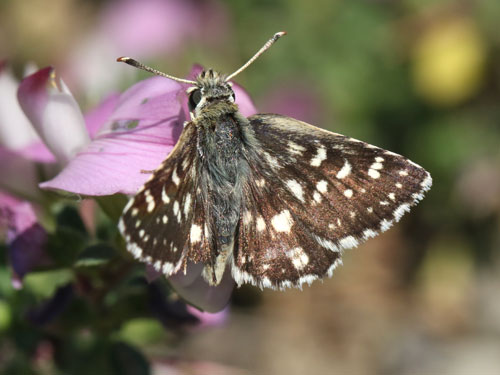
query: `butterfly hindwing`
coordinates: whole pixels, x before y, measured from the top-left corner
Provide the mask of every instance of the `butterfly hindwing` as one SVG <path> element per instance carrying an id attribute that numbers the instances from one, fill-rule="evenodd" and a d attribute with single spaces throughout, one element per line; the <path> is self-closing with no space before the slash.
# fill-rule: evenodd
<path id="1" fill-rule="evenodd" d="M 341 250 L 353 247 L 387 229 L 415 204 L 431 186 L 431 177 L 424 169 L 399 155 L 344 136 L 326 131 L 284 116 L 274 115 L 257 115 L 249 118 L 259 151 L 251 161 L 251 175 L 247 180 L 240 224 L 239 247 L 234 255 L 233 274 L 238 282 L 250 282 L 257 285 L 274 287 L 297 286 L 331 273 L 340 260 Z"/>
<path id="2" fill-rule="evenodd" d="M 189 254 L 191 260 L 203 260 L 207 257 L 202 254 L 208 249 L 203 198 L 197 185 L 197 177 L 196 127 L 191 122 L 185 128 L 176 146 L 165 160 L 126 207 L 120 221 L 119 228 L 126 240 L 128 249 L 136 258 L 153 265 L 157 270 L 169 275 L 180 269 Z"/>

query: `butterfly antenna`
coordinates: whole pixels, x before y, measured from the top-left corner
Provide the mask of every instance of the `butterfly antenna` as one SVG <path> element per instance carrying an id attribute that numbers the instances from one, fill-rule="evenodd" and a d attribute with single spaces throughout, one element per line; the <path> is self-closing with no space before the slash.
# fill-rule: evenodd
<path id="1" fill-rule="evenodd" d="M 137 68 L 154 74 L 160 76 L 179 82 L 189 84 L 196 84 L 196 82 L 195 81 L 179 78 L 169 75 L 152 68 L 141 63 L 131 58 L 127 57 L 120 57 L 116 60 L 119 62 L 123 62 L 127 64 Z"/>
<path id="2" fill-rule="evenodd" d="M 229 75 L 226 79 L 226 81 L 229 81 L 244 70 L 251 64 L 267 50 L 281 37 L 287 34 L 283 31 L 275 34 L 274 34 L 272 38 L 266 42 L 262 48 L 246 63 L 241 67 L 233 73 Z"/>

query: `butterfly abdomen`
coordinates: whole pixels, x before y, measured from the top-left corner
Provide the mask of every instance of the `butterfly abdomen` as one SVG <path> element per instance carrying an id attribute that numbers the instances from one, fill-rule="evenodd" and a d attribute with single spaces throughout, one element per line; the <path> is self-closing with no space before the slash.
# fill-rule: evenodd
<path id="1" fill-rule="evenodd" d="M 244 144 L 242 140 L 242 121 L 247 121 L 242 119 L 234 113 L 228 113 L 225 115 L 199 126 L 198 147 L 200 151 L 200 163 L 198 171 L 201 184 L 204 188 L 208 204 L 209 216 L 212 222 L 212 233 L 215 237 L 215 241 L 217 245 L 216 256 L 220 253 L 221 247 L 232 243 L 240 216 L 242 196 L 241 186 L 248 176 L 248 166 L 246 160 L 242 157 L 244 152 Z"/>

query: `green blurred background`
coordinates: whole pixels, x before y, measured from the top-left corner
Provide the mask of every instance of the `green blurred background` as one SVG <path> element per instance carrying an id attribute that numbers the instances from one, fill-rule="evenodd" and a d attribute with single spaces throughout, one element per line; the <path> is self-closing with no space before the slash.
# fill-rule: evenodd
<path id="1" fill-rule="evenodd" d="M 246 61 L 275 31 L 286 30 L 289 34 L 237 78 L 254 100 L 260 112 L 281 112 L 405 155 L 431 172 L 435 183 L 425 199 L 393 229 L 344 255 L 344 264 L 332 278 L 297 291 L 275 292 L 245 286 L 235 292 L 228 321 L 222 326 L 197 330 L 175 337 L 153 324 L 129 323 L 123 336 L 147 355 L 156 374 L 337 374 L 497 374 L 500 370 L 500 94 L 500 34 L 498 30 L 500 2 L 493 0 L 458 1 L 370 0 L 192 1 L 193 5 L 204 9 L 199 20 L 202 28 L 173 49 L 147 54 L 141 60 L 173 75 L 184 76 L 195 62 L 229 73 Z M 0 5 L 0 55 L 8 59 L 19 79 L 28 62 L 41 67 L 50 64 L 59 69 L 83 107 L 89 108 L 103 98 L 108 91 L 123 89 L 147 75 L 133 72 L 105 86 L 89 89 L 81 82 L 97 80 L 90 69 L 96 57 L 76 52 L 78 62 L 89 58 L 89 74 L 71 72 L 70 56 L 94 32 L 104 9 L 111 9 L 117 2 L 72 0 L 1 0 Z M 0 301 L 0 331 L 7 333 L 0 345 L 0 362 L 12 348 L 9 325 L 14 313 L 6 302 Z M 103 64 L 117 70 L 107 56 Z M 113 57 L 135 52 L 131 49 Z"/>

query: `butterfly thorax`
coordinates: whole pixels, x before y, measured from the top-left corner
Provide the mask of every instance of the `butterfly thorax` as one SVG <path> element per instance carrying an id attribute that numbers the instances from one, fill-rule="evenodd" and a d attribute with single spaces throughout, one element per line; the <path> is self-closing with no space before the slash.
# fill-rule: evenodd
<path id="1" fill-rule="evenodd" d="M 201 192 L 205 195 L 206 207 L 212 246 L 215 250 L 211 256 L 206 272 L 210 282 L 217 284 L 222 277 L 228 259 L 232 253 L 235 234 L 240 217 L 242 194 L 242 186 L 247 180 L 249 168 L 244 154 L 245 150 L 245 136 L 248 120 L 239 114 L 237 105 L 233 103 L 231 99 L 233 92 L 228 84 L 215 84 L 213 79 L 209 79 L 202 88 L 202 96 L 195 110 L 195 117 L 193 121 L 196 126 L 198 135 L 197 146 L 199 157 L 199 162 L 197 170 Z"/>

